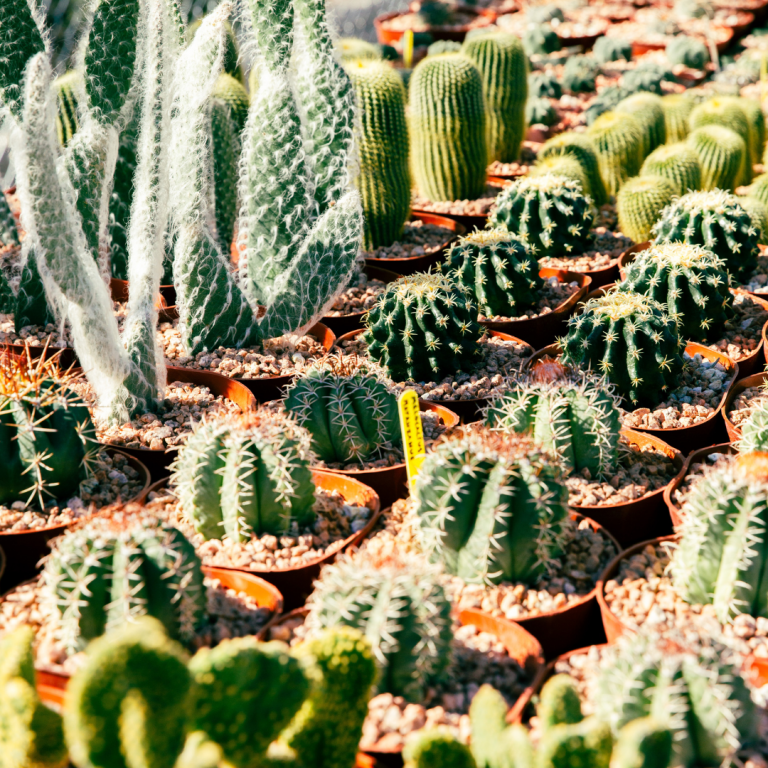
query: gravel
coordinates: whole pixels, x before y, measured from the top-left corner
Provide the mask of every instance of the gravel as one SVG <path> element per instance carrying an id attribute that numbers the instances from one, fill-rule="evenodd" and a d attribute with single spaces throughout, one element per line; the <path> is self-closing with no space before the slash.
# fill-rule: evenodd
<path id="1" fill-rule="evenodd" d="M 741 287 L 753 293 L 762 295 L 768 293 L 768 253 L 761 252 L 757 259 L 757 266 L 753 274 L 748 277 L 746 281 Z"/>
<path id="2" fill-rule="evenodd" d="M 579 282 L 564 282 L 553 276 L 545 280 L 540 293 L 540 298 L 536 306 L 527 313 L 514 317 L 500 316 L 487 317 L 483 315 L 478 316 L 480 321 L 504 322 L 531 319 L 551 313 L 563 304 L 580 289 Z"/>
<path id="3" fill-rule="evenodd" d="M 330 310 L 326 312 L 326 317 L 341 317 L 366 311 L 373 307 L 377 299 L 386 289 L 386 283 L 377 279 L 369 279 L 362 271 L 354 276 L 350 285 L 338 297 Z"/>
<path id="4" fill-rule="evenodd" d="M 527 175 L 530 168 L 530 163 L 518 162 L 504 163 L 497 161 L 493 161 L 488 167 L 487 171 L 489 176 L 512 177 Z"/>
<path id="5" fill-rule="evenodd" d="M 443 249 L 449 241 L 456 237 L 456 233 L 451 229 L 427 223 L 418 219 L 405 223 L 403 234 L 396 242 L 389 246 L 379 248 L 374 251 L 362 251 L 363 258 L 394 259 L 413 258 L 433 254 Z"/>
<path id="6" fill-rule="evenodd" d="M 729 419 L 736 427 L 740 427 L 751 415 L 756 405 L 760 402 L 768 399 L 768 390 L 763 386 L 746 388 L 733 400 L 727 413 Z"/>
<path id="7" fill-rule="evenodd" d="M 672 493 L 672 499 L 678 507 L 682 507 L 693 489 L 696 485 L 703 477 L 707 473 L 714 467 L 724 463 L 728 463 L 733 459 L 733 455 L 714 452 L 705 456 L 703 461 L 694 462 L 690 465 L 686 474 L 679 485 Z"/>
<path id="8" fill-rule="evenodd" d="M 723 353 L 735 361 L 739 361 L 747 357 L 757 349 L 762 340 L 762 329 L 768 319 L 768 311 L 755 300 L 755 298 L 746 293 L 736 293 L 734 297 L 734 304 L 735 316 L 725 323 L 725 333 L 722 339 L 708 345 L 710 349 Z"/>
<path id="9" fill-rule="evenodd" d="M 60 326 L 49 323 L 45 326 L 30 325 L 22 327 L 19 334 L 15 333 L 14 317 L 13 313 L 0 313 L 0 344 L 28 344 L 32 347 L 43 347 L 47 342 L 49 347 L 64 348 L 70 346 L 68 332 L 62 334 Z"/>
<path id="10" fill-rule="evenodd" d="M 423 211 L 438 214 L 488 216 L 498 194 L 502 191 L 502 187 L 489 184 L 486 188 L 484 195 L 476 200 L 463 200 L 434 202 L 417 193 L 413 193 L 411 206 L 414 211 Z"/>
<path id="11" fill-rule="evenodd" d="M 539 259 L 539 266 L 565 269 L 575 272 L 587 272 L 606 268 L 614 264 L 623 252 L 634 245 L 633 241 L 620 234 L 609 231 L 605 226 L 599 226 L 592 230 L 594 238 L 590 248 L 580 255 L 557 257 L 545 257 Z"/>

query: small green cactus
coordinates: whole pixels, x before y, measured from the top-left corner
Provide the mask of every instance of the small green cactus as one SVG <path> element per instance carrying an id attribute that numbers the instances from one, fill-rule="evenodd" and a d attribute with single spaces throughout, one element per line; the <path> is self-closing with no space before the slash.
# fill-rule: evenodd
<path id="1" fill-rule="evenodd" d="M 607 112 L 596 119 L 586 134 L 594 141 L 597 151 L 601 175 L 609 195 L 616 195 L 623 184 L 630 178 L 638 174 L 643 158 L 643 130 L 637 119 L 630 114 L 618 112 Z"/>
<path id="2" fill-rule="evenodd" d="M 602 89 L 596 97 L 590 100 L 589 105 L 584 113 L 587 126 L 592 126 L 599 117 L 606 113 L 611 111 L 625 98 L 632 93 L 622 87 L 614 86 L 609 86 Z"/>
<path id="3" fill-rule="evenodd" d="M 548 98 L 529 98 L 525 105 L 525 119 L 527 124 L 531 125 L 542 124 L 540 125 L 551 126 L 557 124 L 560 118 L 556 110 Z"/>
<path id="4" fill-rule="evenodd" d="M 541 768 L 569 768 L 576 765 L 592 768 L 609 768 L 613 746 L 613 739 L 610 726 L 592 717 L 575 724 L 566 724 L 556 725 L 544 731 L 537 752 L 537 765 Z"/>
<path id="5" fill-rule="evenodd" d="M 670 69 L 654 62 L 647 62 L 641 61 L 635 68 L 626 70 L 620 81 L 621 89 L 628 95 L 643 92 L 662 96 L 663 91 L 661 83 L 665 80 L 675 80 L 674 76 Z"/>
<path id="6" fill-rule="evenodd" d="M 562 95 L 562 89 L 561 85 L 555 76 L 546 72 L 534 71 L 528 77 L 528 90 L 530 98 L 548 98 L 559 99 Z"/>
<path id="7" fill-rule="evenodd" d="M 693 69 L 702 70 L 710 60 L 710 55 L 707 46 L 700 40 L 683 35 L 675 35 L 667 44 L 665 52 L 670 63 L 674 65 L 681 65 Z"/>
<path id="8" fill-rule="evenodd" d="M 749 215 L 754 227 L 758 230 L 758 241 L 760 245 L 768 244 L 768 206 L 760 200 L 750 196 L 739 196 L 739 200 L 740 204 Z"/>
<path id="9" fill-rule="evenodd" d="M 580 723 L 583 719 L 579 694 L 574 680 L 567 674 L 558 674 L 549 679 L 542 688 L 537 709 L 537 713 L 542 729 L 546 730 L 558 725 L 571 725 Z"/>
<path id="10" fill-rule="evenodd" d="M 553 28 L 549 23 L 538 23 L 536 24 L 529 24 L 525 31 L 523 38 L 523 45 L 528 56 L 539 54 L 544 55 L 561 50 L 562 45 L 559 38 Z"/>
<path id="11" fill-rule="evenodd" d="M 405 768 L 478 768 L 469 748 L 456 739 L 452 732 L 446 729 L 432 728 L 417 731 L 407 742 L 403 752 L 403 759 L 405 763 Z"/>
<path id="12" fill-rule="evenodd" d="M 700 189 L 701 183 L 701 166 L 696 152 L 683 142 L 679 142 L 659 147 L 646 158 L 640 170 L 640 175 L 662 177 L 672 184 L 676 195 L 682 195 L 690 191 L 696 191 Z"/>
<path id="13" fill-rule="evenodd" d="M 701 189 L 706 190 L 720 190 L 733 191 L 741 182 L 747 158 L 745 141 L 735 132 L 721 125 L 708 125 L 692 131 L 687 138 L 687 143 L 698 155 L 702 171 Z"/>
<path id="14" fill-rule="evenodd" d="M 745 148 L 745 153 L 740 174 L 736 179 L 736 183 L 747 184 L 751 182 L 752 176 L 752 166 L 758 158 L 752 158 L 749 126 L 745 112 L 738 98 L 730 97 L 715 97 L 696 106 L 692 111 L 689 117 L 690 130 L 694 134 L 699 128 L 716 126 L 731 130 L 743 140 Z M 719 131 L 715 135 L 722 135 Z"/>
<path id="15" fill-rule="evenodd" d="M 8 246 L 19 245 L 20 241 L 15 218 L 6 199 L 4 194 L 0 194 L 0 242 L 4 246 Z"/>
<path id="16" fill-rule="evenodd" d="M 641 175 L 626 182 L 619 192 L 616 204 L 620 231 L 638 244 L 651 239 L 653 229 L 661 213 L 672 200 L 676 193 L 675 186 L 664 177 L 652 175 Z"/>
<path id="17" fill-rule="evenodd" d="M 438 40 L 427 47 L 427 56 L 441 55 L 447 53 L 455 53 L 460 51 L 462 47 L 461 43 L 455 41 L 445 40 Z"/>
<path id="18" fill-rule="evenodd" d="M 539 161 L 558 156 L 567 156 L 572 157 L 578 161 L 582 167 L 588 182 L 586 191 L 593 198 L 595 205 L 602 206 L 607 200 L 607 194 L 601 174 L 596 144 L 584 133 L 566 132 L 547 140 L 540 149 L 537 157 Z"/>
<path id="19" fill-rule="evenodd" d="M 592 52 L 592 54 L 600 64 L 607 64 L 611 62 L 622 60 L 631 61 L 632 57 L 632 45 L 630 41 L 615 37 L 604 35 L 595 42 Z"/>
<path id="20" fill-rule="evenodd" d="M 637 93 L 622 100 L 615 108 L 616 112 L 632 115 L 639 123 L 642 133 L 642 153 L 643 159 L 654 150 L 666 142 L 666 128 L 664 114 L 660 96 L 650 93 Z"/>
<path id="21" fill-rule="evenodd" d="M 541 159 L 537 159 L 535 165 L 529 168 L 529 177 L 535 177 L 547 175 L 551 175 L 562 176 L 578 182 L 583 192 L 591 196 L 591 190 L 588 179 L 581 164 L 571 155 L 554 155 Z"/>
<path id="22" fill-rule="evenodd" d="M 469 714 L 472 738 L 471 743 L 471 751 L 478 768 L 512 768 L 508 761 L 511 756 L 509 748 L 513 745 L 517 748 L 514 753 L 516 761 L 520 761 L 520 768 L 530 768 L 532 753 L 526 730 L 516 725 L 508 726 L 506 720 L 509 706 L 503 696 L 489 684 L 482 684 L 470 703 Z M 513 762 L 514 767 L 518 768 L 518 762 Z"/>
<path id="23" fill-rule="evenodd" d="M 672 732 L 657 719 L 650 716 L 630 720 L 619 732 L 614 748 L 611 764 L 616 768 L 666 768 L 672 759 L 673 741 Z"/>
<path id="24" fill-rule="evenodd" d="M 768 401 L 759 399 L 752 404 L 752 411 L 748 419 L 741 424 L 741 438 L 736 444 L 740 453 L 768 452 Z"/>
<path id="25" fill-rule="evenodd" d="M 581 55 L 569 58 L 566 62 L 563 72 L 563 87 L 572 93 L 587 93 L 595 91 L 595 81 L 596 77 L 599 73 L 599 66 L 593 57 L 585 55 Z"/>
<path id="26" fill-rule="evenodd" d="M 688 122 L 690 114 L 696 105 L 695 100 L 683 94 L 669 94 L 662 97 L 662 108 L 664 112 L 667 139 L 669 143 L 685 141 L 689 133 L 689 126 Z"/>
<path id="27" fill-rule="evenodd" d="M 768 173 L 763 173 L 756 177 L 750 187 L 749 194 L 753 197 L 768 205 Z"/>
<path id="28" fill-rule="evenodd" d="M 766 140 L 766 125 L 765 118 L 760 101 L 756 99 L 746 98 L 739 98 L 738 103 L 745 115 L 747 121 L 748 131 L 749 152 L 751 161 L 754 164 L 759 162 L 763 156 Z M 751 168 L 750 167 L 749 180 L 752 178 Z"/>

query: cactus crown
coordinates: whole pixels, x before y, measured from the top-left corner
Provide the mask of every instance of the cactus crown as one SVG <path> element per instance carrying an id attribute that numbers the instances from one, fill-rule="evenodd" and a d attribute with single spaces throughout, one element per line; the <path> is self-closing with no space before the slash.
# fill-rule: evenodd
<path id="1" fill-rule="evenodd" d="M 612 291 L 602 297 L 590 300 L 585 306 L 584 312 L 589 311 L 602 318 L 614 321 L 630 317 L 637 317 L 640 321 L 651 317 L 657 312 L 663 312 L 664 308 L 661 304 L 635 292 L 624 292 Z"/>

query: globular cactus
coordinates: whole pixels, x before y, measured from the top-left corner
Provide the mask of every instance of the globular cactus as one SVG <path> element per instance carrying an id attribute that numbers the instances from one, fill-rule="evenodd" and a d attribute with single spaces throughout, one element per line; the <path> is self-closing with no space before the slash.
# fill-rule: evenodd
<path id="1" fill-rule="evenodd" d="M 19 245 L 20 241 L 15 218 L 6 199 L 4 194 L 0 194 L 0 242 L 4 246 L 8 246 Z"/>
<path id="2" fill-rule="evenodd" d="M 422 194 L 434 201 L 474 199 L 481 195 L 485 187 L 488 153 L 487 124 L 482 75 L 468 58 L 460 54 L 448 54 L 437 57 L 429 57 L 417 65 L 411 77 L 409 87 L 409 125 L 411 164 L 415 185 Z"/>
<path id="3" fill-rule="evenodd" d="M 530 98 L 550 98 L 559 99 L 562 95 L 562 86 L 554 75 L 544 72 L 534 71 L 528 77 L 528 90 Z"/>
<path id="4" fill-rule="evenodd" d="M 312 451 L 324 462 L 362 462 L 400 445 L 401 441 L 397 399 L 382 375 L 363 366 L 351 370 L 340 360 L 331 357 L 327 362 L 314 366 L 292 382 L 286 390 L 285 407 L 299 425 L 310 432 Z"/>
<path id="5" fill-rule="evenodd" d="M 650 716 L 645 716 L 631 721 L 621 728 L 614 746 L 611 765 L 615 768 L 666 768 L 672 759 L 673 749 L 673 734 L 663 723 L 661 719 Z"/>
<path id="6" fill-rule="evenodd" d="M 740 453 L 768 452 L 768 401 L 759 398 L 752 406 L 752 411 L 748 419 L 741 424 L 741 438 L 736 444 Z"/>
<path id="7" fill-rule="evenodd" d="M 551 126 L 557 124 L 560 118 L 556 110 L 548 98 L 529 98 L 525 105 L 525 122 L 530 125 L 541 124 L 547 126 Z"/>
<path id="8" fill-rule="evenodd" d="M 71 528 L 60 538 L 43 571 L 43 599 L 52 616 L 55 634 L 70 653 L 83 650 L 88 642 L 110 629 L 132 622 L 145 614 L 157 618 L 171 637 L 189 642 L 205 617 L 206 597 L 200 561 L 192 545 L 181 532 L 134 508 L 129 507 L 124 510 L 111 510 L 90 518 L 76 528 Z"/>
<path id="9" fill-rule="evenodd" d="M 598 154 L 599 166 L 608 194 L 616 195 L 621 187 L 627 180 L 638 173 L 643 159 L 643 130 L 635 117 L 627 113 L 615 112 L 608 112 L 598 117 L 586 133 L 594 141 Z"/>
<path id="10" fill-rule="evenodd" d="M 745 97 L 738 99 L 738 103 L 745 115 L 747 121 L 749 150 L 751 160 L 753 164 L 760 162 L 763 156 L 766 140 L 766 125 L 765 118 L 760 101 L 755 99 Z M 750 167 L 749 180 L 752 180 L 752 170 Z"/>
<path id="11" fill-rule="evenodd" d="M 436 381 L 450 373 L 471 368 L 479 353 L 478 343 L 481 333 L 477 320 L 477 308 L 448 279 L 438 274 L 417 273 L 400 279 L 390 284 L 367 315 L 364 339 L 368 346 L 368 356 L 382 366 L 394 381 Z"/>
<path id="12" fill-rule="evenodd" d="M 768 173 L 763 173 L 756 177 L 755 178 L 749 190 L 749 195 L 768 205 Z"/>
<path id="13" fill-rule="evenodd" d="M 669 94 L 662 97 L 662 108 L 664 112 L 667 140 L 671 143 L 684 141 L 690 132 L 688 122 L 690 114 L 696 105 L 695 100 L 683 94 Z"/>
<path id="14" fill-rule="evenodd" d="M 337 45 L 341 60 L 345 65 L 349 62 L 355 62 L 367 60 L 383 60 L 381 46 L 364 40 L 360 38 L 350 37 L 339 38 Z M 458 49 L 460 45 L 456 44 Z"/>
<path id="15" fill-rule="evenodd" d="M 675 186 L 664 177 L 652 175 L 641 175 L 627 181 L 618 193 L 616 204 L 620 231 L 638 244 L 651 239 L 653 228 L 661 213 L 672 200 L 676 193 Z"/>
<path id="16" fill-rule="evenodd" d="M 733 191 L 741 182 L 745 165 L 747 161 L 745 141 L 735 132 L 721 125 L 708 125 L 692 131 L 687 138 L 687 143 L 698 155 L 702 171 L 701 188 L 705 190 L 720 190 Z"/>
<path id="17" fill-rule="evenodd" d="M 606 477 L 617 468 L 619 456 L 620 413 L 616 399 L 604 380 L 592 374 L 576 373 L 549 383 L 521 380 L 502 395 L 491 401 L 484 413 L 484 424 L 491 429 L 522 434 L 529 433 L 537 443 L 560 462 L 563 467 L 579 472 L 588 468 L 592 477 Z"/>
<path id="18" fill-rule="evenodd" d="M 479 313 L 487 317 L 502 316 L 517 316 L 537 303 L 543 282 L 538 273 L 538 263 L 528 252 L 524 244 L 506 230 L 494 229 L 470 233 L 452 244 L 441 267 L 441 271 L 455 285 L 469 297 Z"/>
<path id="19" fill-rule="evenodd" d="M 529 24 L 526 29 L 522 41 L 526 52 L 529 56 L 538 54 L 543 55 L 555 52 L 560 50 L 562 46 L 559 38 L 550 24 L 546 23 Z"/>
<path id="20" fill-rule="evenodd" d="M 527 77 L 528 73 L 528 60 L 520 40 L 514 35 L 501 31 L 474 35 L 464 42 L 461 52 L 474 63 L 481 74 L 486 107 L 489 161 L 512 162 L 518 158 L 526 130 L 525 115 L 525 106 L 528 95 Z"/>
<path id="21" fill-rule="evenodd" d="M 53 86 L 56 92 L 57 100 L 57 110 L 56 125 L 58 138 L 61 145 L 65 147 L 79 129 L 78 108 L 78 99 L 77 94 L 83 83 L 82 74 L 75 70 L 69 70 L 55 79 Z"/>
<path id="22" fill-rule="evenodd" d="M 457 740 L 449 729 L 429 728 L 417 731 L 406 743 L 403 753 L 403 758 L 406 768 L 478 768 L 469 747 Z"/>
<path id="23" fill-rule="evenodd" d="M 662 214 L 655 228 L 655 243 L 683 243 L 702 246 L 724 261 L 728 271 L 738 280 L 743 280 L 755 270 L 758 251 L 758 232 L 749 215 L 739 203 L 739 198 L 720 189 L 707 192 L 691 192 L 674 201 Z"/>
<path id="24" fill-rule="evenodd" d="M 606 64 L 623 59 L 630 62 L 632 58 L 632 46 L 630 41 L 615 37 L 604 35 L 597 39 L 592 50 L 592 54 L 599 63 Z"/>
<path id="25" fill-rule="evenodd" d="M 314 485 L 310 468 L 312 457 L 309 434 L 288 417 L 263 411 L 234 420 L 202 423 L 181 449 L 172 467 L 171 483 L 177 493 L 183 513 L 205 539 L 229 539 L 240 542 L 267 533 L 278 535 L 305 528 L 315 522 Z"/>
<path id="26" fill-rule="evenodd" d="M 600 70 L 596 60 L 590 56 L 584 55 L 569 58 L 566 62 L 563 72 L 563 87 L 572 93 L 587 93 L 595 91 L 595 79 Z"/>
<path id="27" fill-rule="evenodd" d="M 357 629 L 370 640 L 379 671 L 378 691 L 403 696 L 411 701 L 422 701 L 429 685 L 437 679 L 450 660 L 452 633 L 451 604 L 437 577 L 440 571 L 414 556 L 378 559 L 367 556 L 350 557 L 342 556 L 335 563 L 324 568 L 308 602 L 309 612 L 306 623 L 310 634 L 336 626 L 349 626 Z"/>
<path id="28" fill-rule="evenodd" d="M 590 102 L 584 113 L 587 126 L 592 126 L 599 117 L 612 110 L 625 98 L 632 93 L 622 87 L 614 86 L 609 86 L 602 89 L 600 93 L 594 98 Z"/>
<path id="29" fill-rule="evenodd" d="M 411 184 L 408 164 L 409 156 L 408 133 L 405 112 L 406 95 L 401 79 L 389 64 L 378 61 L 362 61 L 349 64 L 347 70 L 355 90 L 360 117 L 357 135 L 360 157 L 360 171 L 357 181 L 361 194 L 365 221 L 363 247 L 370 251 L 382 246 L 389 246 L 401 236 L 410 208 Z"/>
<path id="30" fill-rule="evenodd" d="M 641 151 L 644 158 L 654 150 L 666 142 L 666 128 L 664 114 L 661 101 L 661 97 L 651 93 L 637 93 L 621 101 L 615 108 L 616 112 L 632 115 L 638 122 L 641 128 L 643 138 Z"/>
<path id="31" fill-rule="evenodd" d="M 583 252 L 590 240 L 592 223 L 594 219 L 592 201 L 578 182 L 562 176 L 546 175 L 530 178 L 524 177 L 505 188 L 498 197 L 490 216 L 488 226 L 507 230 L 521 239 L 535 259 L 555 255 L 579 254 Z"/>
<path id="32" fill-rule="evenodd" d="M 537 450 L 529 438 L 488 430 L 460 434 L 439 444 L 429 453 L 421 466 L 413 493 L 419 522 L 417 534 L 423 550 L 432 561 L 441 564 L 447 572 L 471 583 L 497 583 L 509 581 L 533 584 L 561 554 L 566 538 L 567 496 L 558 465 L 547 456 Z"/>
<path id="33" fill-rule="evenodd" d="M 733 297 L 729 289 L 730 280 L 724 261 L 711 252 L 699 246 L 676 243 L 668 243 L 653 246 L 637 255 L 634 261 L 627 267 L 624 279 L 618 285 L 621 290 L 628 290 L 646 295 L 666 306 L 667 312 L 677 323 L 679 333 L 683 338 L 698 341 L 721 338 L 725 324 L 733 315 Z"/>
<path id="34" fill-rule="evenodd" d="M 540 161 L 559 156 L 565 156 L 572 157 L 578 161 L 582 167 L 588 183 L 585 190 L 592 198 L 597 206 L 603 205 L 607 200 L 607 194 L 601 174 L 596 144 L 584 133 L 566 132 L 551 138 L 545 142 L 539 151 L 537 158 Z"/>
<path id="35" fill-rule="evenodd" d="M 567 335 L 560 341 L 563 352 L 563 364 L 588 367 L 601 373 L 614 385 L 618 393 L 635 405 L 653 405 L 676 386 L 683 367 L 682 352 L 685 343 L 678 334 L 674 320 L 666 313 L 664 306 L 646 296 L 634 292 L 613 290 L 585 304 L 582 313 L 569 319 Z"/>
<path id="36" fill-rule="evenodd" d="M 742 206 L 749 215 L 753 224 L 758 231 L 758 240 L 761 245 L 768 244 L 768 207 L 764 203 L 757 199 L 749 196 L 740 196 L 739 199 Z"/>
<path id="37" fill-rule="evenodd" d="M 575 157 L 568 155 L 554 155 L 543 159 L 538 159 L 533 167 L 531 166 L 528 173 L 529 177 L 535 177 L 547 175 L 552 175 L 561 176 L 577 181 L 585 194 L 591 195 L 589 182 L 582 166 Z"/>
<path id="38" fill-rule="evenodd" d="M 742 184 L 750 184 L 752 177 L 752 166 L 758 159 L 752 157 L 751 150 L 749 126 L 746 115 L 738 98 L 730 97 L 715 97 L 696 106 L 692 111 L 689 117 L 690 132 L 695 133 L 699 128 L 716 126 L 731 130 L 743 140 L 745 149 L 742 166 L 736 182 Z M 720 135 L 719 131 L 711 135 Z"/>
<path id="39" fill-rule="evenodd" d="M 640 175 L 662 177 L 672 184 L 676 195 L 682 195 L 690 191 L 697 191 L 701 185 L 701 167 L 697 153 L 683 142 L 679 142 L 659 147 L 646 158 L 640 170 Z"/>
<path id="40" fill-rule="evenodd" d="M 675 80 L 674 76 L 670 69 L 651 61 L 645 62 L 641 61 L 635 68 L 626 70 L 623 75 L 620 82 L 621 89 L 628 95 L 643 92 L 662 96 L 663 90 L 661 85 L 664 80 Z"/>
<path id="41" fill-rule="evenodd" d="M 700 40 L 682 35 L 676 35 L 668 42 L 665 50 L 666 56 L 670 63 L 674 65 L 680 65 L 694 69 L 702 70 L 710 60 L 710 55 L 707 46 Z"/>
<path id="42" fill-rule="evenodd" d="M 65 501 L 79 492 L 79 484 L 90 476 L 89 465 L 95 456 L 96 434 L 87 405 L 69 386 L 71 376 L 60 372 L 56 361 L 33 360 L 4 356 L 0 361 L 0 482 L 0 503 L 8 505 L 19 500 L 43 510 L 51 500 Z"/>

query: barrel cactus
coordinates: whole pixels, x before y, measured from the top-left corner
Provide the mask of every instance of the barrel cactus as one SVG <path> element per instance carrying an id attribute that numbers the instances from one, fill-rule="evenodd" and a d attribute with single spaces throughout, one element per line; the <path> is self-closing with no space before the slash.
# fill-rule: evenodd
<path id="1" fill-rule="evenodd" d="M 674 389 L 683 367 L 682 350 L 684 342 L 677 333 L 675 322 L 666 312 L 664 306 L 648 297 L 635 292 L 613 290 L 600 297 L 586 302 L 582 313 L 569 319 L 567 335 L 560 341 L 563 351 L 563 363 L 591 368 L 605 375 L 619 393 L 634 405 L 655 405 L 665 393 Z"/>
<path id="2" fill-rule="evenodd" d="M 561 554 L 566 540 L 567 494 L 558 465 L 538 450 L 527 437 L 487 430 L 459 434 L 441 443 L 429 453 L 421 466 L 413 492 L 418 520 L 418 538 L 424 551 L 431 560 L 442 565 L 447 572 L 471 583 L 525 582 L 533 585 Z"/>
<path id="3" fill-rule="evenodd" d="M 689 117 L 689 123 L 692 133 L 705 126 L 719 126 L 733 131 L 744 141 L 745 149 L 744 163 L 738 182 L 747 185 L 752 179 L 752 166 L 760 158 L 753 158 L 751 152 L 749 124 L 740 99 L 733 97 L 714 97 L 696 106 L 692 111 Z"/>
<path id="4" fill-rule="evenodd" d="M 627 180 L 638 173 L 643 159 L 643 130 L 634 115 L 618 112 L 607 112 L 596 119 L 586 134 L 594 141 L 598 154 L 600 172 L 609 194 L 616 195 L 621 187 Z"/>
<path id="5" fill-rule="evenodd" d="M 701 185 L 701 167 L 697 153 L 684 142 L 677 142 L 659 147 L 646 158 L 641 168 L 640 175 L 662 177 L 672 184 L 676 195 L 682 195 L 687 192 L 699 190 Z"/>
<path id="6" fill-rule="evenodd" d="M 755 164 L 762 160 L 766 141 L 766 129 L 765 116 L 762 109 L 761 103 L 758 99 L 746 98 L 739 98 L 738 103 L 745 115 L 747 121 L 749 150 L 751 161 Z M 751 180 L 752 176 L 750 168 L 749 179 Z"/>
<path id="7" fill-rule="evenodd" d="M 630 41 L 615 37 L 604 35 L 597 39 L 592 50 L 592 54 L 599 63 L 604 64 L 622 60 L 631 61 L 632 57 L 632 45 Z"/>
<path id="8" fill-rule="evenodd" d="M 687 139 L 688 144 L 698 155 L 702 171 L 701 188 L 705 190 L 722 189 L 732 191 L 742 182 L 747 160 L 746 143 L 737 133 L 729 128 L 719 125 L 707 125 L 692 131 Z"/>
<path id="9" fill-rule="evenodd" d="M 528 175 L 531 177 L 550 175 L 563 176 L 578 182 L 583 192 L 591 196 L 591 190 L 588 179 L 581 164 L 571 155 L 554 155 L 541 159 L 537 159 L 535 165 L 530 167 Z"/>
<path id="10" fill-rule="evenodd" d="M 662 211 L 672 200 L 676 193 L 674 185 L 664 177 L 652 175 L 643 175 L 629 180 L 619 191 L 616 204 L 620 231 L 637 243 L 646 242 L 652 235 L 652 231 Z"/>
<path id="11" fill-rule="evenodd" d="M 537 158 L 540 161 L 559 156 L 568 156 L 578 160 L 587 178 L 588 186 L 586 190 L 591 196 L 597 206 L 603 205 L 607 200 L 607 194 L 600 170 L 599 159 L 596 145 L 585 133 L 566 132 L 553 137 L 545 142 L 539 151 Z"/>
<path id="12" fill-rule="evenodd" d="M 499 196 L 489 218 L 489 226 L 508 230 L 520 238 L 535 258 L 583 253 L 590 240 L 593 217 L 592 202 L 579 183 L 563 176 L 545 175 L 530 178 L 524 177 L 505 188 Z"/>
<path id="13" fill-rule="evenodd" d="M 758 240 L 760 245 L 768 244 L 768 206 L 764 203 L 756 198 L 749 196 L 739 196 L 739 200 L 740 204 L 749 215 L 752 221 L 753 225 L 758 231 Z"/>
<path id="14" fill-rule="evenodd" d="M 470 298 L 480 314 L 487 317 L 502 316 L 517 316 L 537 303 L 543 282 L 538 273 L 538 263 L 516 237 L 505 230 L 495 229 L 473 232 L 459 239 L 449 249 L 441 270 L 452 282 Z"/>
<path id="15" fill-rule="evenodd" d="M 670 63 L 674 65 L 681 65 L 689 68 L 702 70 L 710 60 L 710 55 L 706 45 L 700 40 L 682 35 L 676 35 L 667 43 L 666 50 L 666 56 Z"/>
<path id="16" fill-rule="evenodd" d="M 416 66 L 411 77 L 409 87 L 409 124 L 411 163 L 416 187 L 426 197 L 435 201 L 479 198 L 485 188 L 488 153 L 486 114 L 481 74 L 471 61 L 462 54 L 447 54 L 435 57 L 428 57 Z"/>
<path id="17" fill-rule="evenodd" d="M 662 97 L 662 108 L 664 112 L 667 140 L 669 142 L 679 142 L 685 140 L 689 133 L 688 120 L 691 112 L 696 105 L 695 100 L 683 94 L 669 94 Z"/>
<path id="18" fill-rule="evenodd" d="M 666 128 L 664 114 L 660 96 L 650 93 L 641 92 L 628 97 L 621 101 L 615 108 L 617 112 L 633 116 L 639 123 L 643 135 L 642 150 L 643 159 L 654 150 L 666 142 Z"/>
<path id="19" fill-rule="evenodd" d="M 390 284 L 367 315 L 364 339 L 367 343 L 369 357 L 383 366 L 389 376 L 396 381 L 435 381 L 458 370 L 469 370 L 479 354 L 478 342 L 482 332 L 477 322 L 477 309 L 462 292 L 445 277 L 438 274 L 417 273 L 400 279 Z"/>
<path id="20" fill-rule="evenodd" d="M 172 467 L 171 483 L 179 499 L 182 512 L 206 540 L 228 538 L 236 541 L 247 541 L 253 535 L 268 533 L 276 535 L 302 530 L 314 522 L 314 487 L 310 465 L 312 457 L 309 434 L 287 416 L 262 411 L 234 420 L 206 422 L 199 426 L 181 449 Z"/>
<path id="21" fill-rule="evenodd" d="M 740 204 L 737 197 L 721 190 L 690 192 L 676 200 L 663 212 L 655 228 L 655 243 L 683 243 L 703 246 L 724 261 L 729 272 L 738 280 L 746 278 L 756 267 L 759 235 L 749 215 Z"/>

